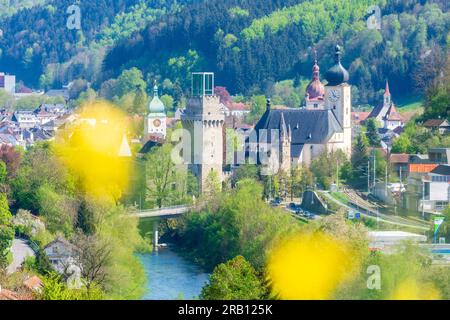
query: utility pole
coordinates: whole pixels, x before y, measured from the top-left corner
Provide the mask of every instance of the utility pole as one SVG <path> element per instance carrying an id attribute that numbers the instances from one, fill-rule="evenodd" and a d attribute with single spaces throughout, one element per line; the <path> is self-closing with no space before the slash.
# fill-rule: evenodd
<path id="1" fill-rule="evenodd" d="M 339 175 L 340 177 L 339 170 L 340 172 L 339 164 L 339 160 L 337 163 L 337 177 L 336 181 L 338 192 L 339 190 Z"/>
<path id="2" fill-rule="evenodd" d="M 388 182 L 388 176 L 387 163 L 386 161 L 385 172 L 385 196 L 387 200 L 387 196 Z"/>
<path id="3" fill-rule="evenodd" d="M 424 210 L 425 204 L 425 181 L 423 176 L 422 178 L 422 218 L 425 219 L 425 208 Z"/>
<path id="4" fill-rule="evenodd" d="M 368 161 L 368 165 L 367 170 L 368 174 L 367 178 L 368 176 L 368 194 L 370 194 L 370 158 Z"/>
<path id="5" fill-rule="evenodd" d="M 373 149 L 373 158 L 374 162 L 373 169 L 374 173 L 373 180 L 374 183 L 373 184 L 374 191 L 375 190 L 376 184 L 376 158 L 375 149 Z"/>

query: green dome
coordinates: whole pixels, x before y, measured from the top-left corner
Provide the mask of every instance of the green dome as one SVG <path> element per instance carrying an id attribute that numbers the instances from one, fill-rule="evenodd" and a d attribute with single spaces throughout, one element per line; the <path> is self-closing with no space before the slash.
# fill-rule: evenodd
<path id="1" fill-rule="evenodd" d="M 154 87 L 154 96 L 152 100 L 149 105 L 149 109 L 150 113 L 165 113 L 165 107 L 163 103 L 159 98 L 158 93 L 158 87 L 156 84 Z"/>
<path id="2" fill-rule="evenodd" d="M 328 86 L 336 86 L 349 81 L 349 74 L 347 70 L 342 66 L 341 61 L 341 50 L 339 46 L 336 46 L 336 51 L 335 58 L 336 62 L 334 66 L 333 66 L 327 71 L 326 75 L 326 79 L 328 82 Z"/>

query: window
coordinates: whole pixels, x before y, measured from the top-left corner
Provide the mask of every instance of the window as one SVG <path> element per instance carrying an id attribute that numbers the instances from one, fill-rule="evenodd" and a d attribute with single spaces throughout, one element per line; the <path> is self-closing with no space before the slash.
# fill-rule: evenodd
<path id="1" fill-rule="evenodd" d="M 192 96 L 198 97 L 205 96 L 209 96 L 214 95 L 214 73 L 193 73 L 192 76 Z"/>

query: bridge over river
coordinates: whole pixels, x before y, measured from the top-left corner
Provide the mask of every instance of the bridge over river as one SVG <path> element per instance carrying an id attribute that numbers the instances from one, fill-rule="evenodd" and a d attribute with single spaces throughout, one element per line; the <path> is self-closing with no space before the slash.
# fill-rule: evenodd
<path id="1" fill-rule="evenodd" d="M 145 210 L 143 210 L 132 212 L 134 211 L 130 212 L 130 214 L 137 217 L 141 219 L 148 218 L 158 218 L 165 219 L 176 218 L 185 214 L 190 210 L 190 206 L 183 206 L 166 207 L 162 208 Z"/>
<path id="2" fill-rule="evenodd" d="M 152 218 L 155 219 L 153 223 L 153 245 L 155 250 L 157 250 L 159 246 L 159 221 L 162 219 L 170 219 L 177 218 L 189 212 L 191 208 L 190 206 L 184 206 L 179 206 L 167 207 L 155 209 L 144 210 L 134 211 L 130 211 L 129 214 L 136 217 L 140 219 Z"/>

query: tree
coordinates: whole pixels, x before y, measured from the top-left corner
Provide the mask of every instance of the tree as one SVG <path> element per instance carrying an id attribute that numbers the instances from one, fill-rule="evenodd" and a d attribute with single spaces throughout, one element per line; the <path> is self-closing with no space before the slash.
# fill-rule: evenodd
<path id="1" fill-rule="evenodd" d="M 0 160 L 4 162 L 6 164 L 7 168 L 8 176 L 10 177 L 14 177 L 18 168 L 20 164 L 21 156 L 22 155 L 18 152 L 12 147 L 5 144 L 4 144 L 0 146 Z"/>
<path id="2" fill-rule="evenodd" d="M 133 92 L 138 88 L 146 92 L 147 84 L 143 79 L 143 75 L 141 71 L 134 67 L 133 68 L 123 71 L 121 75 L 117 78 L 117 89 L 116 96 L 121 97 L 128 93 Z"/>
<path id="3" fill-rule="evenodd" d="M 367 134 L 366 132 L 370 147 L 380 147 L 381 145 L 381 141 L 380 137 L 378 133 L 376 120 L 373 118 L 371 118 L 366 121 Z"/>
<path id="4" fill-rule="evenodd" d="M 0 193 L 0 269 L 5 268 L 8 264 L 8 260 L 9 250 L 11 246 L 12 242 L 14 238 L 14 229 L 11 223 L 12 219 L 12 214 L 11 214 L 6 196 L 2 193 Z"/>
<path id="5" fill-rule="evenodd" d="M 7 168 L 5 163 L 1 160 L 0 161 L 0 185 L 6 182 L 7 174 Z"/>
<path id="6" fill-rule="evenodd" d="M 209 283 L 203 288 L 201 293 L 200 298 L 204 300 L 262 300 L 266 295 L 266 289 L 263 283 L 250 263 L 241 256 L 237 256 L 237 257 L 227 262 L 216 267 L 210 277 Z"/>
<path id="7" fill-rule="evenodd" d="M 163 103 L 167 111 L 172 111 L 174 107 L 174 99 L 171 95 L 165 94 L 160 97 L 160 99 Z"/>
<path id="8" fill-rule="evenodd" d="M 276 240 L 298 230 L 299 225 L 290 214 L 271 207 L 262 198 L 263 186 L 254 180 L 249 179 L 238 181 L 236 188 L 227 193 L 219 193 L 209 200 L 210 204 L 197 209 L 183 219 L 181 228 L 177 231 L 180 246 L 188 252 L 190 256 L 207 268 L 212 268 L 237 256 L 241 255 L 250 262 L 256 270 L 262 271 L 265 263 L 266 254 Z"/>
<path id="9" fill-rule="evenodd" d="M 311 166 L 311 170 L 314 174 L 318 181 L 324 188 L 328 189 L 332 183 L 337 183 L 341 176 L 337 177 L 340 167 L 345 165 L 348 161 L 345 154 L 342 150 L 339 150 L 335 152 L 329 152 L 325 151 L 316 159 L 312 162 Z"/>
<path id="10" fill-rule="evenodd" d="M 104 286 L 108 276 L 107 267 L 110 263 L 111 257 L 111 247 L 109 243 L 104 240 L 99 239 L 97 235 L 87 235 L 79 231 L 72 240 L 72 242 L 77 249 L 75 251 L 75 260 L 77 265 L 81 266 L 81 275 L 88 290 L 92 287 L 97 285 Z"/>
<path id="11" fill-rule="evenodd" d="M 171 154 L 172 150 L 172 146 L 169 144 L 164 144 L 163 146 L 155 148 L 147 155 L 146 165 L 147 183 L 147 193 L 149 198 L 154 201 L 157 207 L 160 208 L 165 204 L 169 204 L 174 185 L 179 181 L 176 181 L 176 167 L 172 160 Z"/>
<path id="12" fill-rule="evenodd" d="M 231 96 L 227 89 L 224 87 L 217 86 L 216 88 L 215 86 L 215 94 L 219 96 L 220 98 L 220 102 L 224 104 L 226 106 L 230 106 L 233 101 Z"/>
<path id="13" fill-rule="evenodd" d="M 411 143 L 410 139 L 407 134 L 403 134 L 394 140 L 392 148 L 392 153 L 408 153 L 411 147 Z"/>

